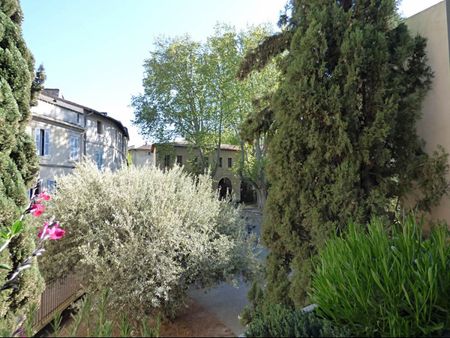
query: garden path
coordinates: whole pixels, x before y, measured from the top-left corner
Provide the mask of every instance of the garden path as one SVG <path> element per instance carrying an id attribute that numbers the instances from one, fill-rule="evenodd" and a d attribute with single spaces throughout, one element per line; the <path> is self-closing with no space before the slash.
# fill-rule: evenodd
<path id="1" fill-rule="evenodd" d="M 248 303 L 247 296 L 250 286 L 241 280 L 236 287 L 226 283 L 222 283 L 213 288 L 205 290 L 191 290 L 190 297 L 208 311 L 215 315 L 221 321 L 237 336 L 243 335 L 245 328 L 240 324 L 238 316 Z M 245 207 L 243 211 L 246 221 L 246 225 L 249 230 L 257 234 L 259 238 L 262 217 L 261 213 L 256 207 Z M 267 252 L 262 252 L 260 256 L 263 260 Z"/>

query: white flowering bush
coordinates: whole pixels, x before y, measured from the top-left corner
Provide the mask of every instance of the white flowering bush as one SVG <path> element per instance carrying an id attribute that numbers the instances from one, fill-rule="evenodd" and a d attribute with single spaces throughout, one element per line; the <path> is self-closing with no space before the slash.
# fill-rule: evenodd
<path id="1" fill-rule="evenodd" d="M 111 301 L 114 306 L 142 314 L 154 308 L 160 307 L 172 314 L 183 302 L 188 287 L 192 285 L 204 287 L 242 274 L 247 277 L 255 271 L 256 261 L 253 251 L 252 239 L 247 239 L 239 209 L 223 201 L 219 201 L 209 176 L 192 177 L 178 168 L 164 172 L 155 168 L 125 168 L 116 172 L 99 172 L 92 163 L 83 163 L 72 174 L 59 179 L 58 188 L 47 210 L 57 218 L 66 230 L 66 237 L 48 248 L 49 252 L 39 266 L 47 279 L 60 277 L 72 271 L 83 275 L 87 290 L 94 291 L 111 289 Z"/>

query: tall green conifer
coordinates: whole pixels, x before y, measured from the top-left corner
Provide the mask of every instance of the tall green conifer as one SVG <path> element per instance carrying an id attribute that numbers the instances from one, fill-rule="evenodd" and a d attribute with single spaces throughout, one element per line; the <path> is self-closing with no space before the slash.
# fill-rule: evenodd
<path id="1" fill-rule="evenodd" d="M 0 5 L 0 227 L 8 226 L 14 222 L 27 203 L 27 188 L 32 182 L 38 169 L 34 144 L 25 131 L 30 115 L 30 102 L 35 94 L 31 88 L 33 79 L 34 65 L 33 59 L 23 40 L 21 28 L 22 14 L 18 0 L 1 0 Z M 32 268 L 25 271 L 21 276 L 16 290 L 10 289 L 0 292 L 0 329 L 13 328 L 17 325 L 18 317 L 27 315 L 31 305 L 37 301 L 42 290 L 42 283 L 37 264 L 33 264 Z M 12 240 L 7 249 L 0 254 L 0 262 L 10 265 L 14 270 L 21 261 L 29 255 L 34 248 L 35 229 L 27 229 L 22 234 Z M 0 276 L 1 285 L 9 273 L 1 269 Z"/>
<path id="2" fill-rule="evenodd" d="M 419 117 L 421 102 L 431 83 L 432 73 L 426 63 L 424 38 L 412 38 L 404 24 L 396 25 L 396 4 L 394 0 L 319 1 L 297 0 L 292 2 L 292 17 L 287 36 L 290 40 L 289 53 L 282 63 L 283 79 L 273 101 L 274 133 L 269 145 L 268 174 L 270 186 L 263 230 L 263 240 L 270 250 L 267 262 L 267 284 L 264 297 L 266 301 L 294 306 L 305 306 L 310 277 L 311 258 L 332 233 L 341 231 L 350 219 L 362 223 L 367 222 L 372 216 L 393 217 L 402 198 L 415 187 L 422 190 L 422 198 L 417 205 L 426 210 L 438 201 L 448 188 L 444 173 L 448 170 L 446 154 L 440 151 L 430 158 L 423 150 L 423 143 L 416 133 L 415 124 Z"/>

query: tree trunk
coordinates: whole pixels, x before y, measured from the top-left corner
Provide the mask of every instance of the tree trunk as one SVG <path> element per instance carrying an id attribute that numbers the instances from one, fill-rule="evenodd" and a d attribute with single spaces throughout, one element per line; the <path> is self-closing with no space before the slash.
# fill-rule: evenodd
<path id="1" fill-rule="evenodd" d="M 255 187 L 257 198 L 257 205 L 260 210 L 263 210 L 267 199 L 267 188 L 264 186 L 257 188 Z"/>

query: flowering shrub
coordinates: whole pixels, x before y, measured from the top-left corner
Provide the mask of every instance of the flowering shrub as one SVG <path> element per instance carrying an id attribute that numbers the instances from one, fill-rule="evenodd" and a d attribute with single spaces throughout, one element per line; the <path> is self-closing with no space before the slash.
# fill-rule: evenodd
<path id="1" fill-rule="evenodd" d="M 193 178 L 178 168 L 166 172 L 153 168 L 125 168 L 114 173 L 98 171 L 92 163 L 82 163 L 73 174 L 60 179 L 57 192 L 48 209 L 63 223 L 69 234 L 63 239 L 48 247 L 49 254 L 42 260 L 41 269 L 46 279 L 64 275 L 73 270 L 83 274 L 88 291 L 111 289 L 111 302 L 118 308 L 127 308 L 140 315 L 150 309 L 161 307 L 170 313 L 182 304 L 188 286 L 209 286 L 243 272 L 246 277 L 253 272 L 256 264 L 252 248 L 253 241 L 245 238 L 244 226 L 238 209 L 223 201 L 219 201 L 208 176 Z"/>
<path id="2" fill-rule="evenodd" d="M 47 240 L 54 240 L 61 239 L 65 234 L 65 230 L 60 227 L 59 223 L 53 221 L 49 222 L 45 222 L 38 234 L 38 243 L 30 255 L 20 261 L 14 270 L 6 264 L 0 263 L 0 269 L 7 271 L 6 281 L 0 284 L 0 292 L 4 292 L 11 289 L 18 290 L 20 286 L 20 275 L 26 270 L 32 267 L 34 257 L 41 256 L 44 251 L 44 242 Z M 44 192 L 36 195 L 37 186 L 33 188 L 33 195 L 30 200 L 28 207 L 23 211 L 19 219 L 10 226 L 6 227 L 0 229 L 0 252 L 6 249 L 13 239 L 21 234 L 22 232 L 27 230 L 24 221 L 27 213 L 37 217 L 41 216 L 45 209 L 44 201 L 49 201 L 52 197 Z M 16 328 L 9 327 L 6 322 L 2 322 L 0 326 L 0 336 L 15 336 L 23 331 L 23 327 L 26 317 L 24 313 L 17 319 Z M 2 316 L 6 314 L 0 313 Z"/>

